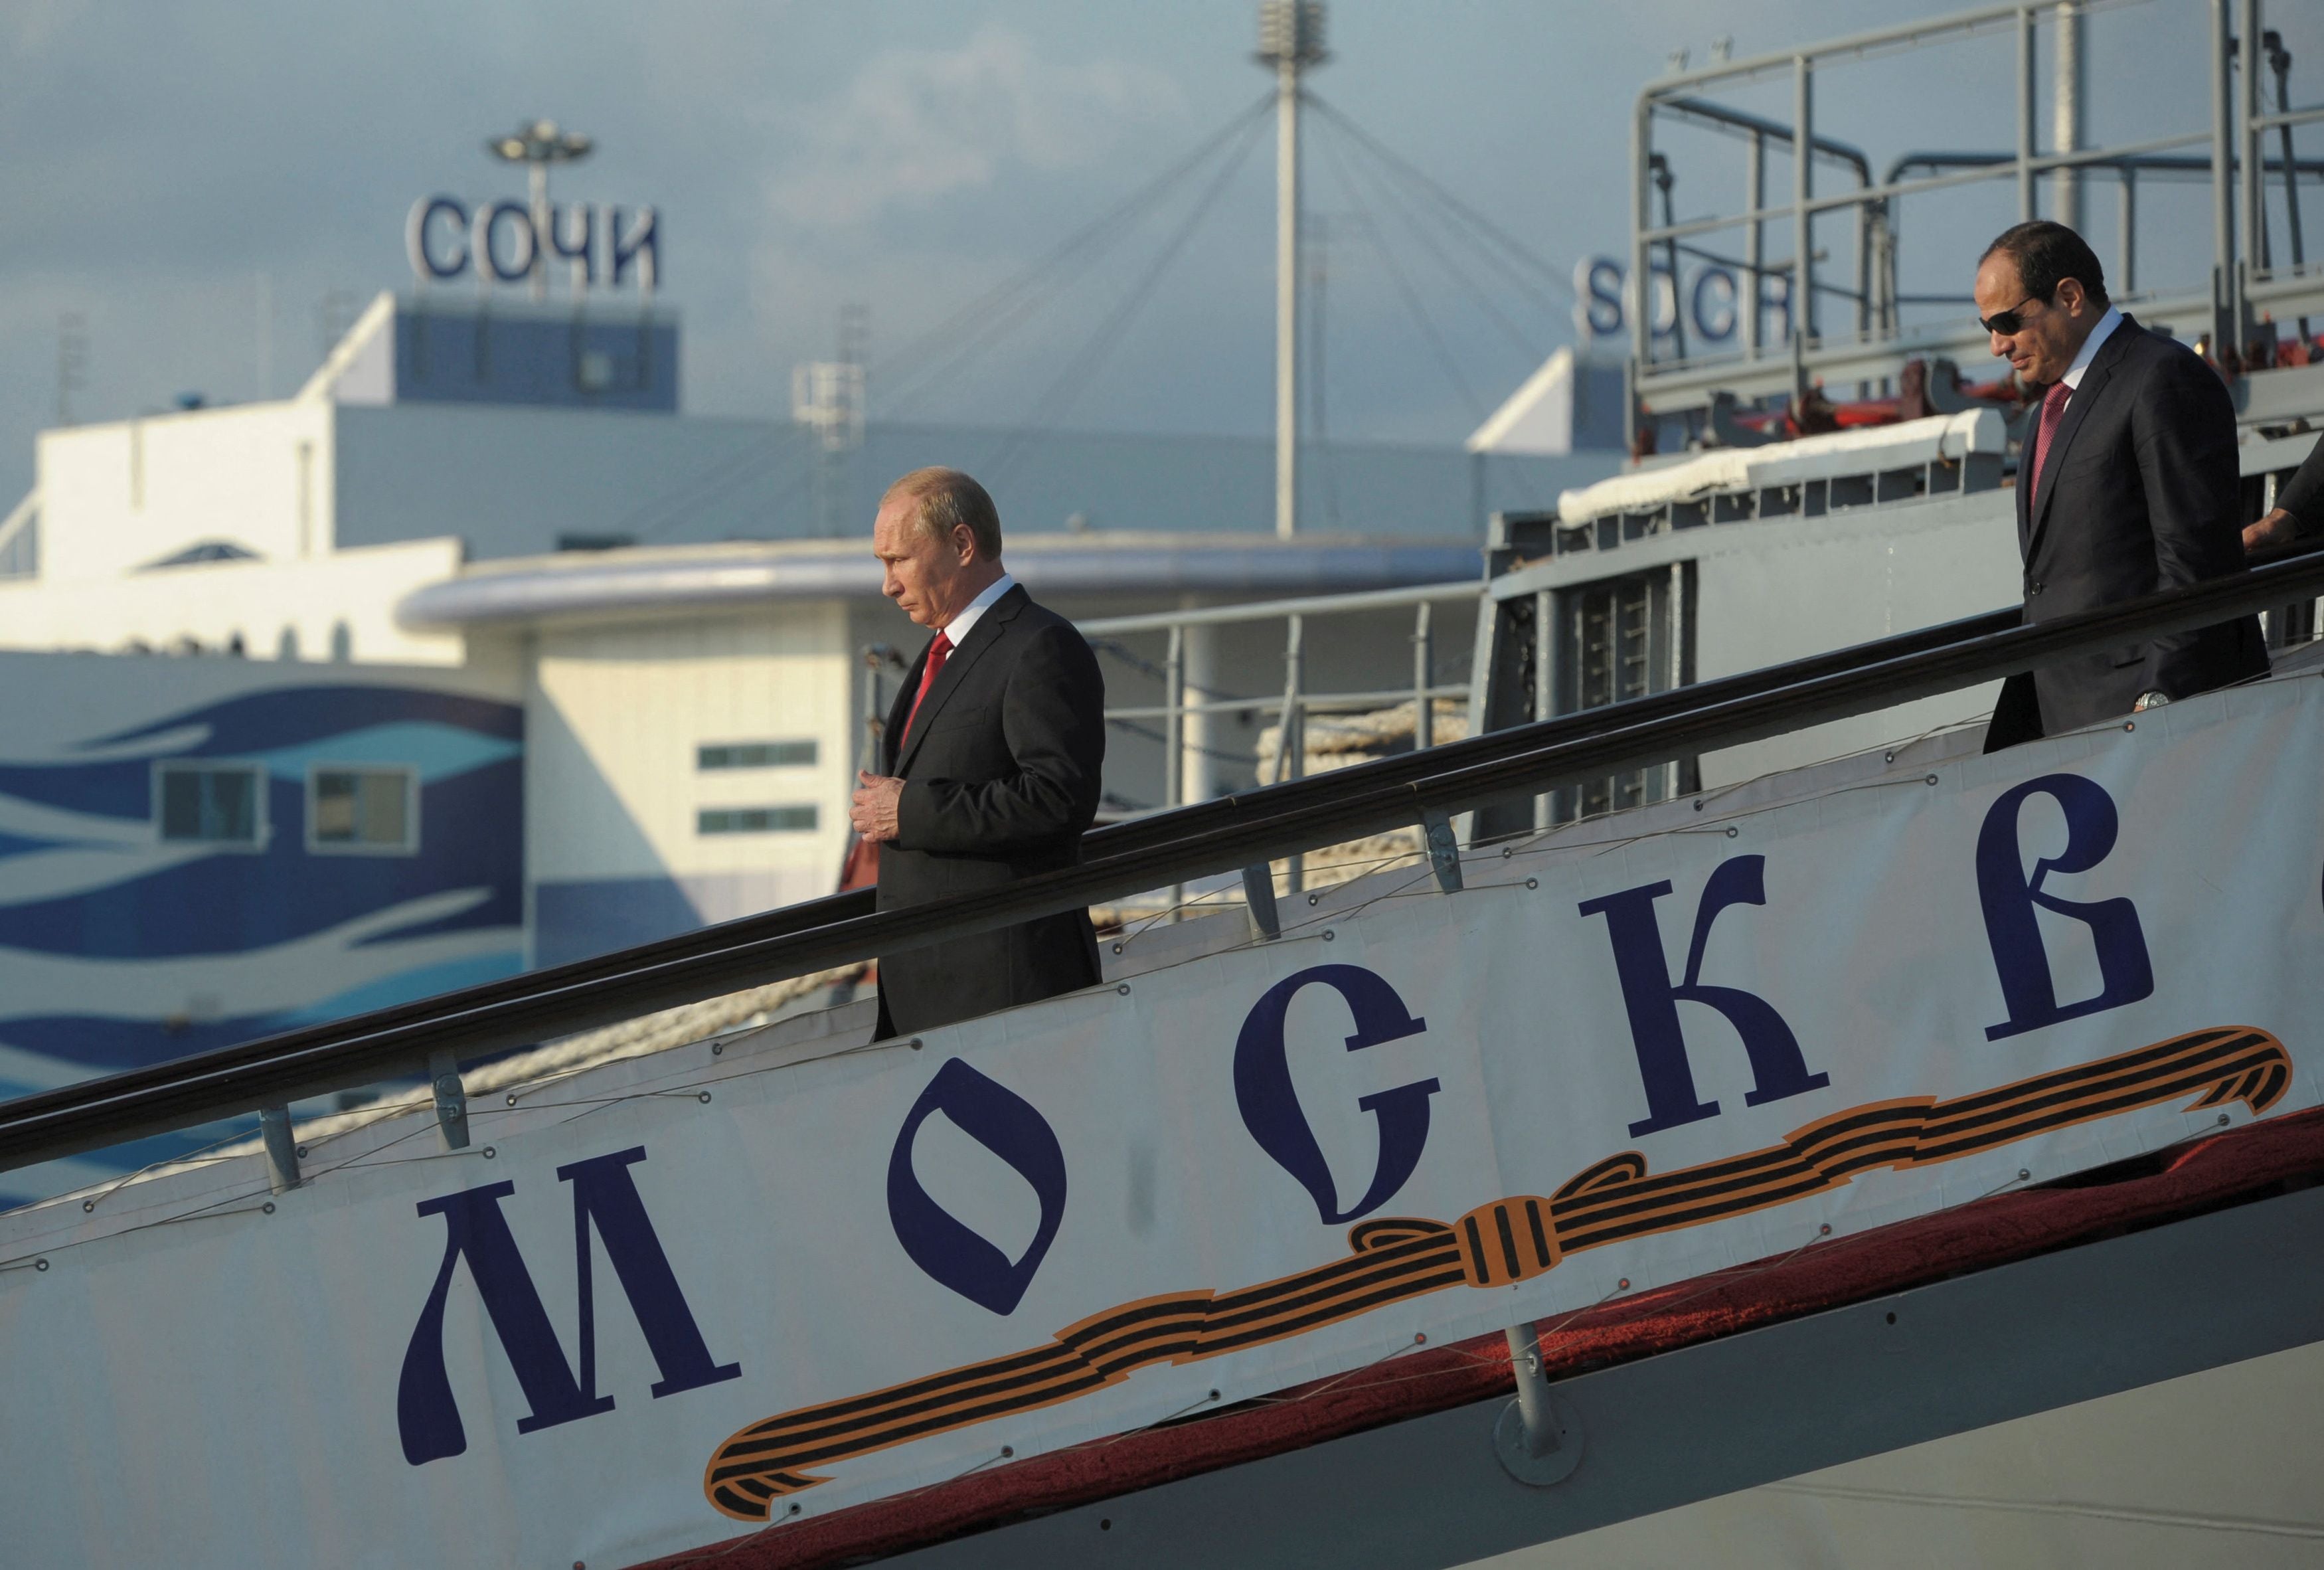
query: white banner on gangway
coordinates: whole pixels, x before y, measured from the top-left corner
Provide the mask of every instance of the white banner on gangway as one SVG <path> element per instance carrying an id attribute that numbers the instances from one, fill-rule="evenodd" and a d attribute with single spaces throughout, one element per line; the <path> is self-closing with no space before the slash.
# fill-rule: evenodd
<path id="1" fill-rule="evenodd" d="M 2323 854 L 2324 685 L 2289 679 L 2177 705 L 2129 725 L 1837 790 L 1594 851 L 1486 856 L 1452 896 L 1423 881 L 1306 930 L 903 1043 L 759 1068 L 737 1053 L 632 1095 L 567 1079 L 511 1111 L 478 1106 L 476 1147 L 438 1155 L 429 1131 L 270 1197 L 235 1163 L 202 1193 L 140 1205 L 134 1185 L 69 1225 L 43 1210 L 0 1223 L 0 1353 L 6 1359 L 0 1492 L 14 1561 L 45 1565 L 625 1565 L 1371 1362 L 1403 1347 L 1494 1330 L 2141 1152 L 2246 1117 L 2315 1104 Z"/>

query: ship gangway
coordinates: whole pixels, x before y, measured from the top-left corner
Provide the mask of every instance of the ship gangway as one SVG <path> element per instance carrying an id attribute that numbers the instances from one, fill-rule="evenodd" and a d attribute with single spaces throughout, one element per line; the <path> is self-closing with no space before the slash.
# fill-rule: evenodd
<path id="1" fill-rule="evenodd" d="M 11 1563 L 229 1565 L 1227 1565 L 1466 1564 L 1942 1439 L 2296 1353 L 2324 1341 L 2324 661 L 2291 652 L 2269 679 L 1988 755 L 1971 727 L 1553 830 L 1474 839 L 1480 809 L 2324 595 L 2324 558 L 2310 556 L 2038 627 L 2006 611 L 1236 795 L 1093 832 L 1083 864 L 975 900 L 879 912 L 864 891 L 0 1104 L 0 1165 L 14 1168 L 258 1113 L 259 1141 L 0 1216 L 0 1505 Z M 1219 915 L 1123 929 L 1098 988 L 901 1039 L 872 1042 L 863 1003 L 585 1067 L 511 1077 L 512 1050 L 925 942 L 1240 872 L 1247 900 Z M 1324 889 L 1277 889 L 1269 861 L 1420 825 L 1427 855 Z M 390 1080 L 423 1086 L 364 1115 L 301 1122 L 292 1106 Z M 2191 1418 L 2171 1440 L 2192 1457 L 2222 1443 Z M 2314 1510 L 2265 1528 L 2312 1550 Z"/>

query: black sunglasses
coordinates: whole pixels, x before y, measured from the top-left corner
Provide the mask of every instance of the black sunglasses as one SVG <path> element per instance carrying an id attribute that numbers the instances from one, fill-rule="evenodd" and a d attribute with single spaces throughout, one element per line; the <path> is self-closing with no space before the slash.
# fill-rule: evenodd
<path id="1" fill-rule="evenodd" d="M 1990 318 L 1978 318 L 1979 325 L 1990 333 L 2006 337 L 2015 335 L 2023 328 L 2025 319 L 2021 311 L 2023 305 L 2042 300 L 2040 296 L 2028 296 L 2008 309 L 1997 312 Z"/>

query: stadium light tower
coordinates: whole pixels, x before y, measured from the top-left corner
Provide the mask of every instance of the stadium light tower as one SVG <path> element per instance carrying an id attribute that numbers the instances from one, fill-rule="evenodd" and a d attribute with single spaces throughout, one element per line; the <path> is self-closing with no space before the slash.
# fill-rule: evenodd
<path id="1" fill-rule="evenodd" d="M 487 141 L 486 151 L 505 162 L 528 165 L 530 208 L 534 238 L 530 290 L 534 300 L 544 300 L 547 293 L 547 256 L 551 248 L 548 197 L 548 170 L 550 163 L 577 162 L 594 150 L 591 137 L 562 130 L 553 120 L 539 118 L 520 126 L 515 133 Z"/>
<path id="2" fill-rule="evenodd" d="M 1324 47 L 1324 7 L 1320 0 L 1261 0 L 1258 61 L 1274 70 L 1277 77 L 1278 180 L 1277 268 L 1276 529 L 1279 537 L 1289 538 L 1296 532 L 1297 507 L 1298 334 L 1301 197 L 1298 135 L 1301 73 L 1328 59 Z"/>

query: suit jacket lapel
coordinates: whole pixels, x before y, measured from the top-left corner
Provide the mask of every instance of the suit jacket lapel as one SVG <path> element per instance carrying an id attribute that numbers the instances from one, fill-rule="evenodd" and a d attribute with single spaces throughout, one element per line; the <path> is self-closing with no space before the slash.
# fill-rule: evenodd
<path id="1" fill-rule="evenodd" d="M 942 708 L 979 658 L 1001 636 L 1007 623 L 1012 620 L 1029 598 L 1020 585 L 1013 587 L 979 618 L 963 645 L 954 650 L 928 691 L 895 764 L 895 773 L 900 776 L 907 771 Z"/>
<path id="2" fill-rule="evenodd" d="M 2025 536 L 2028 559 L 2044 529 L 2064 462 L 2076 434 L 2111 377 L 2113 369 L 2128 346 L 2130 334 L 2138 330 L 2135 319 L 2126 314 L 2093 359 L 2070 399 L 2052 438 L 2052 452 L 2037 454 L 2041 469 L 2040 491 L 2030 499 L 2030 524 Z"/>
<path id="3" fill-rule="evenodd" d="M 896 697 L 891 702 L 881 737 L 881 773 L 893 778 L 897 773 L 897 760 L 904 725 L 910 710 L 911 698 L 918 689 L 919 677 L 927 659 L 927 649 L 925 645 L 919 656 L 911 663 Z"/>

